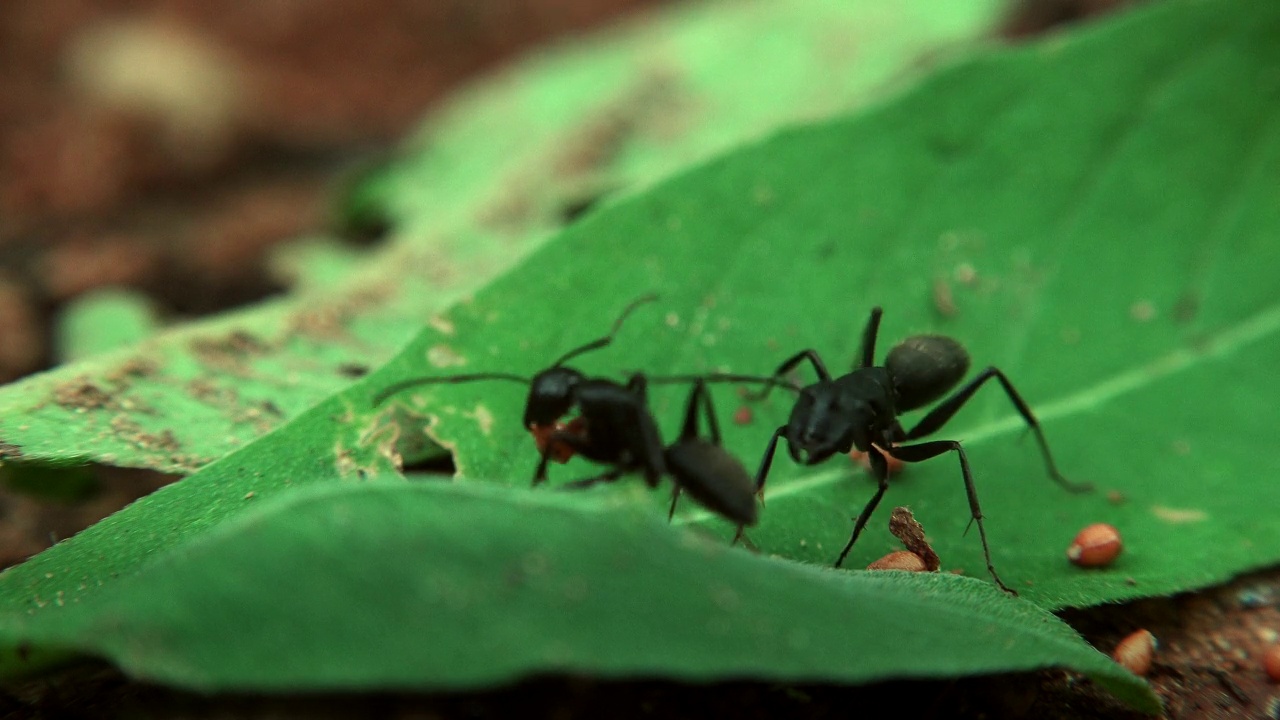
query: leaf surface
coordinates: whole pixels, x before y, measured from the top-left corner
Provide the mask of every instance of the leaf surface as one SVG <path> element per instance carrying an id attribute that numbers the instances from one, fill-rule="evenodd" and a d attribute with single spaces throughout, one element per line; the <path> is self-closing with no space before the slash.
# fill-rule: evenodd
<path id="1" fill-rule="evenodd" d="M 1063 473 L 1099 488 L 1090 495 L 1071 495 L 1050 481 L 1023 423 L 994 380 L 933 437 L 963 441 L 974 473 L 996 568 L 1027 597 L 1052 608 L 1184 591 L 1280 560 L 1280 523 L 1261 509 L 1280 505 L 1280 459 L 1269 452 L 1271 416 L 1280 396 L 1271 368 L 1280 348 L 1280 302 L 1273 275 L 1280 262 L 1280 121 L 1280 10 L 1268 2 L 1222 4 L 1168 2 L 1050 42 L 993 54 L 942 72 L 899 100 L 851 118 L 797 127 L 711 162 L 585 219 L 515 271 L 448 315 L 456 334 L 447 338 L 430 329 L 377 379 L 384 385 L 407 376 L 495 370 L 531 374 L 565 351 L 604 333 L 630 298 L 657 291 L 662 302 L 635 312 L 613 346 L 575 361 L 584 371 L 620 377 L 626 368 L 658 375 L 716 370 L 764 375 L 801 348 L 815 348 L 835 373 L 849 369 L 871 306 L 885 307 L 878 356 L 912 333 L 942 332 L 963 342 L 975 369 L 998 366 L 1037 412 Z M 781 452 L 768 479 L 766 510 L 750 538 L 766 552 L 820 565 L 833 563 L 875 485 L 864 471 L 842 458 L 802 469 Z M 453 449 L 464 476 L 526 482 L 537 458 L 520 423 L 523 390 L 513 384 L 420 387 L 399 402 L 438 420 L 429 433 Z M 892 506 L 909 505 L 931 535 L 946 567 L 985 576 L 977 533 L 964 534 L 971 514 L 954 453 L 910 467 L 893 484 L 850 562 L 858 568 L 897 546 L 884 529 Z M 786 422 L 791 400 L 781 392 L 754 406 L 747 427 L 723 422 L 745 402 L 723 385 L 715 392 L 728 447 L 753 469 L 773 430 Z M 1082 571 L 1066 562 L 1065 550 L 1081 527 L 1099 521 L 1116 525 L 1126 544 L 1119 561 L 1107 570 Z M 668 438 L 679 430 L 685 389 L 667 386 L 651 391 L 652 407 Z M 433 370 L 422 360 L 443 345 L 460 361 L 456 368 Z M 562 480 L 594 473 L 577 459 L 552 475 Z M 682 521 L 731 530 L 688 505 Z M 806 363 L 797 377 L 813 381 Z"/>
<path id="2" fill-rule="evenodd" d="M 0 628 L 9 638 L 111 657 L 133 676 L 203 690 L 273 691 L 468 688 L 550 671 L 587 672 L 603 677 L 670 676 L 691 680 L 737 677 L 852 682 L 898 677 L 930 677 L 1066 666 L 1086 673 L 1139 708 L 1159 708 L 1146 685 L 1082 641 L 1067 625 L 1029 603 L 1008 598 L 985 583 L 949 575 L 849 574 L 758 557 L 688 531 L 674 532 L 654 513 L 638 512 L 634 504 L 610 507 L 582 494 L 539 492 L 475 483 L 371 484 L 317 487 L 265 504 L 197 540 L 164 552 L 155 562 L 86 603 L 73 603 Z"/>
<path id="3" fill-rule="evenodd" d="M 10 638 L 30 637 L 50 649 L 79 635 L 75 623 L 106 622 L 105 607 L 141 602 L 143 580 L 168 590 L 166 553 L 216 546 L 231 529 L 247 533 L 245 508 L 308 483 L 381 477 L 405 443 L 428 434 L 453 451 L 461 474 L 456 493 L 577 507 L 652 504 L 650 519 L 666 500 L 626 482 L 580 494 L 523 491 L 537 458 L 520 420 L 525 388 L 499 383 L 420 388 L 376 410 L 369 401 L 381 387 L 425 373 L 501 371 L 532 374 L 569 349 L 603 334 L 629 300 L 655 290 L 661 301 L 635 312 L 612 346 L 574 362 L 588 372 L 620 377 L 625 368 L 661 375 L 713 369 L 765 374 L 797 349 L 815 347 L 835 371 L 849 366 L 870 306 L 886 307 L 879 355 L 912 332 L 942 332 L 962 340 L 978 368 L 998 365 L 1039 414 L 1060 465 L 1071 478 L 1099 485 L 1092 495 L 1068 495 L 1046 478 L 1032 441 L 1016 442 L 1023 426 L 996 385 L 983 389 L 939 436 L 964 441 L 975 473 L 995 565 L 1023 597 L 1047 609 L 1189 590 L 1280 559 L 1280 526 L 1272 517 L 1280 461 L 1268 455 L 1268 413 L 1280 398 L 1268 362 L 1280 349 L 1280 303 L 1271 274 L 1280 261 L 1280 206 L 1273 200 L 1280 170 L 1280 9 L 1260 0 L 1167 2 L 1070 36 L 966 62 L 865 113 L 793 127 L 599 208 L 508 273 L 435 321 L 391 363 L 286 426 L 0 577 L 0 605 L 11 610 Z M 875 576 L 827 570 L 874 484 L 844 459 L 800 469 L 784 455 L 775 462 L 761 523 L 749 536 L 766 553 L 797 564 L 723 553 L 756 564 L 744 577 L 774 569 L 902 588 L 988 588 L 976 533 L 964 536 L 970 513 L 954 456 L 911 466 L 894 484 L 848 565 L 859 568 L 897 544 L 882 530 L 893 505 L 910 505 L 949 569 L 962 568 L 977 578 Z M 728 447 L 751 466 L 790 408 L 783 393 L 752 407 L 753 421 L 741 426 L 723 419 L 744 402 L 725 386 L 714 391 Z M 1100 520 L 1119 527 L 1127 548 L 1114 568 L 1085 572 L 1066 563 L 1065 549 L 1080 527 Z M 610 530 L 583 519 L 584 541 L 549 535 L 576 553 L 607 547 L 630 526 L 612 517 Z M 685 389 L 654 386 L 651 404 L 667 438 L 676 434 Z M 733 528 L 686 504 L 671 539 L 706 530 L 728 538 Z M 465 514 L 510 531 L 541 526 L 533 514 L 469 508 Z M 1000 633 L 1026 632 L 1032 620 L 1003 614 L 1014 602 L 992 593 L 977 606 L 999 619 Z M 509 533 L 488 529 L 465 541 L 444 529 L 440 542 L 461 548 Z M 554 471 L 553 483 L 599 471 L 576 459 Z M 934 673 L 992 671 L 975 657 Z M 1065 644 L 1053 662 L 1087 668 Z M 550 637 L 564 628 L 549 620 L 529 630 Z M 367 496 L 403 491 L 380 478 Z M 347 605 L 364 633 L 377 623 Z M 273 568 L 268 549 L 247 566 Z M 553 652 L 533 666 L 563 667 Z M 298 646 L 320 641 L 299 629 Z M 493 577 L 472 564 L 474 582 Z M 174 616 L 173 628 L 197 624 Z"/>

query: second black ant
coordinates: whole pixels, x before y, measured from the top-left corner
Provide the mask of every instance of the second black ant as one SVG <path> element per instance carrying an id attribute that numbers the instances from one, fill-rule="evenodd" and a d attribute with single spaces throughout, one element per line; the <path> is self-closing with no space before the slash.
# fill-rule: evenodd
<path id="1" fill-rule="evenodd" d="M 646 375 L 634 372 L 625 385 L 606 378 L 589 377 L 564 363 L 587 352 L 609 346 L 632 310 L 657 298 L 649 294 L 630 303 L 617 318 L 609 334 L 567 352 L 530 379 L 504 371 L 417 378 L 390 385 L 374 398 L 375 405 L 404 390 L 428 384 L 452 384 L 486 380 L 504 380 L 529 385 L 522 424 L 533 435 L 541 457 L 533 475 L 534 486 L 545 481 L 549 461 L 566 462 L 575 454 L 611 468 L 602 475 L 573 483 L 567 487 L 581 487 L 612 480 L 630 472 L 642 472 L 647 486 L 656 487 L 665 474 L 675 478 L 671 514 L 682 489 L 710 509 L 742 527 L 755 524 L 758 516 L 754 480 L 740 462 L 721 447 L 719 430 L 706 384 L 696 380 L 688 400 L 682 433 L 674 443 L 665 447 L 648 405 Z M 712 440 L 703 440 L 698 431 L 698 407 L 702 407 Z M 561 420 L 575 410 L 578 414 L 564 424 Z"/>
<path id="2" fill-rule="evenodd" d="M 792 460 L 803 465 L 819 464 L 837 453 L 845 454 L 854 449 L 866 453 L 879 488 L 856 519 L 851 536 L 834 566 L 841 566 L 888 487 L 886 454 L 906 462 L 920 462 L 954 450 L 959 460 L 973 521 L 978 527 L 987 568 L 999 588 L 1016 595 L 998 576 L 992 562 L 974 481 L 964 449 L 959 441 L 938 440 L 900 446 L 939 431 L 985 382 L 995 377 L 1027 425 L 1034 432 L 1050 477 L 1070 492 L 1088 492 L 1092 485 L 1072 483 L 1058 471 L 1037 419 L 1003 372 L 993 366 L 986 368 L 927 413 L 911 430 L 903 430 L 897 415 L 933 404 L 959 383 L 969 369 L 970 357 L 959 341 L 940 335 L 916 335 L 907 338 L 891 349 L 881 367 L 874 364 L 875 347 L 882 310 L 875 307 L 864 329 L 855 367 L 850 373 L 833 378 L 815 350 L 805 349 L 780 364 L 772 377 L 779 378 L 807 360 L 819 378 L 817 382 L 801 389 L 787 423 L 774 430 L 755 477 L 756 490 L 761 493 L 780 438 L 785 438 Z M 771 383 L 753 399 L 763 399 L 773 387 Z"/>

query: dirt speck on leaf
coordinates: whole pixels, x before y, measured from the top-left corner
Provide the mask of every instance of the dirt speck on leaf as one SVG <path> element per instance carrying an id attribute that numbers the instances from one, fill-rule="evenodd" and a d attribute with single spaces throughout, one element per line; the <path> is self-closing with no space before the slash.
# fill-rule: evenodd
<path id="1" fill-rule="evenodd" d="M 238 401 L 238 395 L 234 389 L 221 387 L 210 378 L 196 378 L 187 383 L 186 388 L 189 395 L 198 401 L 221 407 L 234 406 Z"/>
<path id="2" fill-rule="evenodd" d="M 212 369 L 240 376 L 248 376 L 250 369 L 247 362 L 249 358 L 267 353 L 271 348 L 270 344 L 243 330 L 235 330 L 220 338 L 205 337 L 193 339 L 189 344 L 190 350 L 200 363 Z"/>
<path id="3" fill-rule="evenodd" d="M 1201 510 L 1195 509 L 1184 509 L 1161 506 L 1152 506 L 1151 511 L 1157 518 L 1173 524 L 1181 524 L 1199 522 L 1205 521 L 1208 517 L 1207 513 Z"/>
<path id="4" fill-rule="evenodd" d="M 120 387 L 127 387 L 133 379 L 153 376 L 160 370 L 160 363 L 153 359 L 140 356 L 134 356 L 108 371 L 104 376 L 106 380 Z"/>
<path id="5" fill-rule="evenodd" d="M 428 320 L 428 324 L 442 334 L 452 336 L 455 332 L 455 327 L 451 321 L 439 315 L 433 315 Z"/>
<path id="6" fill-rule="evenodd" d="M 936 277 L 933 286 L 933 307 L 939 315 L 945 318 L 955 317 L 958 311 L 950 283 L 944 277 Z"/>
<path id="7" fill-rule="evenodd" d="M 620 152 L 629 138 L 641 129 L 648 120 L 659 118 L 668 118 L 676 113 L 679 94 L 678 76 L 675 72 L 656 69 L 641 76 L 639 82 L 589 117 L 569 134 L 569 140 L 551 164 L 556 173 L 563 176 L 581 176 L 601 172 Z"/>
<path id="8" fill-rule="evenodd" d="M 466 359 L 449 346 L 441 343 L 430 348 L 427 352 L 427 360 L 433 367 L 442 368 L 465 365 Z"/>
<path id="9" fill-rule="evenodd" d="M 1139 322 L 1147 322 L 1155 318 L 1157 311 L 1155 306 L 1150 300 L 1141 300 L 1136 302 L 1130 307 L 1129 312 L 1130 316 L 1135 320 Z"/>
<path id="10" fill-rule="evenodd" d="M 169 428 L 157 433 L 151 433 L 144 431 L 140 424 L 125 415 L 117 415 L 111 421 L 110 426 L 117 436 L 144 451 L 155 451 L 176 452 L 182 449 L 181 443 Z"/>
<path id="11" fill-rule="evenodd" d="M 117 403 L 112 394 L 104 390 L 96 385 L 86 377 L 81 377 L 55 386 L 53 392 L 53 399 L 60 406 L 71 409 L 88 410 L 117 407 Z"/>
<path id="12" fill-rule="evenodd" d="M 500 182 L 500 191 L 479 211 L 478 222 L 482 225 L 507 230 L 542 222 L 551 224 L 564 214 L 565 200 L 571 205 L 580 204 L 574 197 L 596 197 L 613 189 L 611 167 L 632 139 L 641 134 L 662 137 L 679 136 L 685 126 L 684 120 L 689 114 L 688 94 L 681 92 L 679 73 L 666 68 L 654 68 L 642 74 L 636 82 L 613 99 L 606 100 L 579 122 L 551 141 L 535 171 L 522 170 Z M 548 196 L 559 200 L 548 204 Z"/>
<path id="13" fill-rule="evenodd" d="M 393 296 L 392 288 L 361 288 L 350 291 L 333 300 L 306 304 L 304 309 L 291 317 L 288 322 L 289 335 L 298 335 L 324 341 L 348 342 L 353 338 L 347 328 L 347 324 L 360 315 L 388 301 Z"/>
<path id="14" fill-rule="evenodd" d="M 482 434 L 486 436 L 490 436 L 494 422 L 494 417 L 491 411 L 484 404 L 478 404 L 475 408 L 469 415 L 475 419 Z"/>

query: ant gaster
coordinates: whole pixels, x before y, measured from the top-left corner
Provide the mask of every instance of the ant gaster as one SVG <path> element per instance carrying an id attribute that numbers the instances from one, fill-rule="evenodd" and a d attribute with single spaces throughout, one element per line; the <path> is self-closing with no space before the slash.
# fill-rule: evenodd
<path id="1" fill-rule="evenodd" d="M 1071 483 L 1058 471 L 1038 421 L 1002 371 L 989 366 L 930 411 L 911 430 L 903 430 L 897 415 L 930 405 L 956 386 L 969 370 L 969 355 L 955 339 L 939 335 L 910 336 L 891 349 L 881 367 L 874 364 L 875 344 L 882 313 L 881 307 L 874 307 L 864 330 L 855 368 L 848 374 L 833 378 L 814 349 L 803 350 L 782 363 L 773 375 L 780 378 L 807 359 L 818 376 L 818 382 L 802 389 L 786 424 L 777 428 L 770 439 L 755 478 L 757 492 L 762 491 L 780 438 L 785 438 L 792 460 L 805 466 L 820 463 L 837 453 L 847 453 L 856 448 L 867 455 L 879 488 L 856 519 L 852 534 L 834 566 L 841 566 L 888 487 L 886 454 L 906 462 L 920 462 L 953 450 L 959 459 L 972 519 L 978 527 L 987 567 L 995 582 L 1007 592 L 1015 594 L 998 576 L 992 563 L 975 486 L 966 453 L 959 441 L 939 440 L 899 446 L 938 431 L 988 379 L 996 378 L 1025 422 L 1034 433 L 1050 477 L 1072 493 L 1090 491 L 1091 485 Z M 771 384 L 753 398 L 762 400 L 772 388 Z"/>
<path id="2" fill-rule="evenodd" d="M 589 377 L 563 364 L 580 355 L 609 345 L 630 313 L 642 304 L 656 300 L 655 295 L 646 295 L 630 303 L 616 320 L 609 334 L 569 351 L 530 379 L 510 373 L 492 372 L 411 379 L 388 386 L 374 398 L 375 406 L 403 390 L 429 384 L 452 384 L 483 380 L 507 380 L 529 385 L 523 419 L 524 427 L 533 434 L 541 457 L 533 478 L 534 486 L 545 481 L 548 463 L 552 460 L 563 463 L 575 454 L 612 469 L 600 476 L 572 483 L 570 487 L 583 487 L 639 470 L 650 487 L 656 487 L 664 474 L 671 474 L 676 482 L 671 513 L 682 488 L 712 510 L 740 525 L 753 525 L 757 518 L 754 481 L 738 460 L 721 448 L 719 430 L 705 383 L 697 381 L 689 397 L 682 435 L 670 446 L 664 448 L 657 425 L 647 404 L 647 378 L 641 373 L 632 374 L 625 386 L 609 379 Z M 712 438 L 709 442 L 698 437 L 697 410 L 700 402 L 704 409 Z M 565 424 L 559 421 L 575 409 L 578 415 Z"/>
<path id="3" fill-rule="evenodd" d="M 741 537 L 744 526 L 754 526 L 759 519 L 754 479 L 740 461 L 722 447 L 720 430 L 706 382 L 701 378 L 693 378 L 694 385 L 687 400 L 681 433 L 676 440 L 662 451 L 667 471 L 675 481 L 668 519 L 673 516 L 677 501 L 683 490 L 705 507 L 738 525 L 734 543 Z M 584 487 L 598 482 L 614 480 L 628 470 L 624 467 L 617 467 L 599 476 L 571 483 L 575 487 Z M 707 423 L 710 439 L 702 439 L 698 425 L 699 405 Z M 642 375 L 634 374 L 631 381 L 644 380 Z"/>

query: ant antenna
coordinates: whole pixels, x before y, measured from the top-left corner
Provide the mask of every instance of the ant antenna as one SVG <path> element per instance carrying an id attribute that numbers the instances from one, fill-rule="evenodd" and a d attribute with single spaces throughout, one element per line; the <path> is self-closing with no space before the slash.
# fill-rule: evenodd
<path id="1" fill-rule="evenodd" d="M 452 384 L 483 380 L 506 380 L 528 385 L 532 382 L 521 376 L 508 373 L 492 372 L 438 377 L 424 377 L 398 382 L 385 388 L 375 396 L 373 402 L 374 406 L 379 405 L 393 395 L 410 388 L 431 384 Z M 657 300 L 657 295 L 651 292 L 631 302 L 616 320 L 609 334 L 571 351 L 556 361 L 551 367 L 555 368 L 580 354 L 609 345 L 630 313 L 640 305 Z"/>
<path id="2" fill-rule="evenodd" d="M 602 348 L 610 344 L 626 319 L 637 307 L 646 303 L 655 301 L 659 298 L 654 292 L 640 297 L 630 303 L 622 312 L 615 322 L 609 334 L 570 351 L 555 361 L 551 366 L 552 368 L 559 367 L 571 359 L 586 352 Z"/>
<path id="3" fill-rule="evenodd" d="M 481 380 L 508 380 L 527 385 L 531 382 L 524 377 L 507 373 L 493 372 L 495 373 L 482 373 L 437 377 L 423 377 L 399 382 L 386 387 L 374 397 L 373 406 L 379 405 L 393 395 L 410 388 L 431 384 L 453 384 Z"/>
<path id="4" fill-rule="evenodd" d="M 780 377 L 766 377 L 731 373 L 713 372 L 702 375 L 691 375 L 647 376 L 646 380 L 651 384 L 665 384 L 695 382 L 700 380 L 707 383 L 728 382 L 748 384 L 760 384 L 772 387 L 781 387 L 798 393 L 802 388 L 794 382 Z"/>

